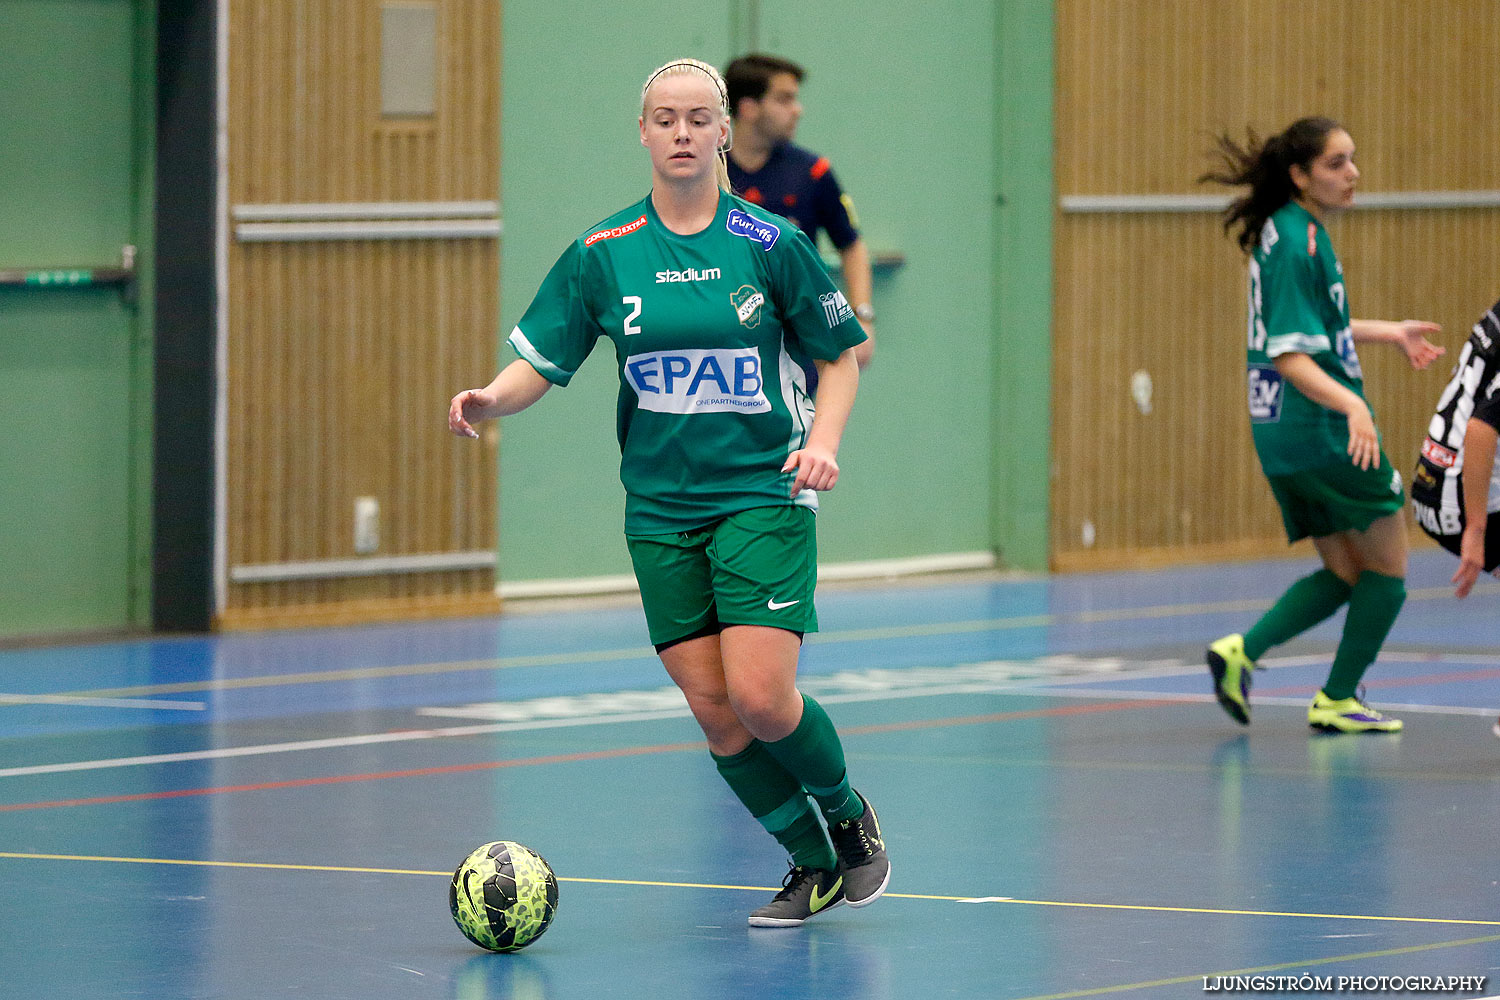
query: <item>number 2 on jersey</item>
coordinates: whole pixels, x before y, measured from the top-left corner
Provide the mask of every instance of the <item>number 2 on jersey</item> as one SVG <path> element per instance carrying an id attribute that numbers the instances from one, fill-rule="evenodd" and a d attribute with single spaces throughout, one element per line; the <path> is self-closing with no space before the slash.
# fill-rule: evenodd
<path id="1" fill-rule="evenodd" d="M 633 307 L 622 323 L 625 336 L 640 334 L 642 329 L 633 322 L 640 316 L 642 309 L 642 300 L 640 296 L 623 296 L 622 302 Z"/>

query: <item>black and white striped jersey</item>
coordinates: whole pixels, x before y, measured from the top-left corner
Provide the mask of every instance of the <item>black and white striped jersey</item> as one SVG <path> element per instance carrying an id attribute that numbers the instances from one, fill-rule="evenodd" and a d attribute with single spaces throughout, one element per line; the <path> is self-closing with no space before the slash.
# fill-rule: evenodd
<path id="1" fill-rule="evenodd" d="M 1475 325 L 1460 354 L 1452 376 L 1439 401 L 1423 444 L 1411 489 L 1414 508 L 1424 527 L 1433 534 L 1452 535 L 1461 533 L 1461 493 L 1460 478 L 1464 464 L 1463 445 L 1469 420 L 1475 418 L 1500 429 L 1500 303 L 1496 303 Z M 1500 511 L 1500 461 L 1492 473 L 1488 501 L 1488 512 Z"/>

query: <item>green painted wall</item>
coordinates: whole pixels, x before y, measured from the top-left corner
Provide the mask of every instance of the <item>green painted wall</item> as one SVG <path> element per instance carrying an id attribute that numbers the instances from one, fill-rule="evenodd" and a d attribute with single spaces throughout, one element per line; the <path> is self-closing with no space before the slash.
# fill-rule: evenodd
<path id="1" fill-rule="evenodd" d="M 859 210 L 869 245 L 905 254 L 906 266 L 875 278 L 880 343 L 840 454 L 841 485 L 823 499 L 819 523 L 821 557 L 825 563 L 992 549 L 1016 567 L 1045 565 L 1045 452 L 1050 343 L 1051 2 L 905 4 L 848 0 L 678 3 L 655 0 L 620 6 L 561 0 L 549 5 L 507 4 L 503 22 L 501 342 L 558 253 L 581 230 L 649 190 L 649 167 L 635 128 L 640 83 L 654 66 L 675 56 L 696 55 L 721 64 L 753 43 L 808 66 L 800 142 L 828 156 Z M 500 466 L 500 577 L 510 581 L 627 573 L 613 427 L 613 358 L 601 351 L 566 390 L 554 390 L 533 409 L 504 422 Z M 499 364 L 515 356 L 502 347 Z"/>
<path id="2" fill-rule="evenodd" d="M 994 294 L 993 437 L 996 461 L 992 493 L 992 530 L 996 548 L 1006 566 L 1039 571 L 1047 568 L 1049 545 L 1052 266 L 1053 154 L 1054 9 L 1051 1 L 1013 0 L 998 6 L 994 106 L 996 120 Z"/>
<path id="3" fill-rule="evenodd" d="M 111 288 L 80 290 L 0 290 L 0 505 L 0 637 L 144 625 L 149 575 L 149 346 L 140 310 Z M 148 189 L 155 5 L 126 0 L 8 0 L 0 47 L 0 136 L 0 267 L 118 264 L 125 243 L 149 252 L 149 207 L 139 195 Z"/>

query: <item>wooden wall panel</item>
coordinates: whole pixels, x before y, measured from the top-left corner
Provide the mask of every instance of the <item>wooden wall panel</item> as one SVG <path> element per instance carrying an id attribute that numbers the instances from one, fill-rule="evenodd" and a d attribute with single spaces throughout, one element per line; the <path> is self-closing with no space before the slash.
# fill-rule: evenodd
<path id="1" fill-rule="evenodd" d="M 483 551 L 495 548 L 496 434 L 476 445 L 449 436 L 443 415 L 452 392 L 493 370 L 498 318 L 498 244 L 491 238 L 229 242 L 227 414 L 226 555 L 229 568 L 353 559 L 354 498 L 370 495 L 380 502 L 380 557 Z M 375 0 L 234 1 L 229 7 L 229 205 L 493 201 L 498 197 L 499 8 L 487 0 L 441 0 L 437 4 L 439 81 L 435 116 L 388 120 L 380 114 L 380 6 Z M 497 606 L 492 568 L 270 582 L 229 582 L 220 621 L 228 626 L 305 623 L 488 610 Z"/>
<path id="2" fill-rule="evenodd" d="M 1058 0 L 1056 172 L 1059 195 L 1227 195 L 1226 189 L 1196 186 L 1213 133 L 1274 132 L 1303 114 L 1327 114 L 1344 122 L 1357 142 L 1362 192 L 1500 190 L 1500 159 L 1487 155 L 1500 131 L 1500 77 L 1481 68 L 1500 48 L 1500 3 L 1452 1 L 1418 5 L 1392 0 L 1344 0 L 1313 5 L 1272 0 L 1203 3 L 1190 0 Z M 1244 261 L 1211 212 L 1083 213 L 1058 211 L 1055 247 L 1052 563 L 1066 569 L 1275 553 L 1286 550 L 1276 511 L 1253 454 L 1244 402 Z M 1442 341 L 1454 354 L 1474 321 L 1500 294 L 1500 208 L 1444 210 L 1359 209 L 1329 225 L 1346 273 L 1355 317 L 1435 319 L 1446 327 Z M 1452 360 L 1413 374 L 1393 350 L 1364 346 L 1367 391 L 1393 463 L 1408 470 Z M 1129 389 L 1137 371 L 1151 375 L 1151 413 L 1141 413 Z"/>

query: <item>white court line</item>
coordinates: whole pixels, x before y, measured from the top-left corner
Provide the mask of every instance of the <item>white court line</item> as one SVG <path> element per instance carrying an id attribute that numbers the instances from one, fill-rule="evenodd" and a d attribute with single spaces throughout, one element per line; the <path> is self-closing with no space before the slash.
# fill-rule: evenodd
<path id="1" fill-rule="evenodd" d="M 679 712 L 642 713 L 604 718 L 556 719 L 368 734 L 312 740 L 213 749 L 154 755 L 7 768 L 0 770 L 0 778 L 42 774 L 60 773 L 178 762 L 221 759 L 323 749 L 383 744 L 544 728 L 558 728 L 619 722 L 646 721 L 684 716 L 691 714 L 685 709 Z"/>
<path id="2" fill-rule="evenodd" d="M 113 708 L 134 708 L 155 710 L 206 711 L 206 704 L 202 702 L 156 699 L 117 699 L 61 695 L 0 693 L 0 704 L 11 705 L 37 704 Z"/>
<path id="3" fill-rule="evenodd" d="M 1103 698 L 1123 700 L 1164 701 L 1195 703 L 1208 703 L 1216 701 L 1212 694 L 1155 692 L 1091 688 L 1084 690 L 1064 688 L 1028 687 L 1009 690 L 1004 693 L 1017 695 L 1098 699 Z M 1411 714 L 1422 714 L 1491 717 L 1500 715 L 1500 708 L 1400 704 L 1379 700 L 1373 701 L 1380 709 Z M 1252 700 L 1254 705 L 1268 705 L 1306 707 L 1309 701 L 1308 697 L 1254 696 Z"/>
<path id="4" fill-rule="evenodd" d="M 141 756 L 25 766 L 0 769 L 0 778 L 241 757 L 543 729 L 564 728 L 680 718 L 691 715 L 685 705 L 678 709 L 539 719 L 390 732 Z M 1103 677 L 1071 673 L 1064 679 L 1055 675 L 994 682 L 974 681 L 846 692 L 818 691 L 817 698 L 822 703 L 855 703 L 960 694 L 1007 694 L 1052 697 L 1204 703 L 1214 700 L 1210 694 L 1107 689 L 1087 686 L 1093 681 L 1164 677 L 1199 671 L 1158 659 L 1143 671 L 1116 670 Z M 1500 709 L 1394 705 L 1382 702 L 1381 706 L 1409 713 L 1488 716 L 1500 714 Z M 1266 661 L 1268 666 L 1284 667 L 1323 661 L 1327 658 L 1289 657 Z M 1306 705 L 1306 698 L 1257 697 L 1257 703 L 1300 707 Z M 966 664 L 959 667 L 975 667 L 983 664 Z"/>

